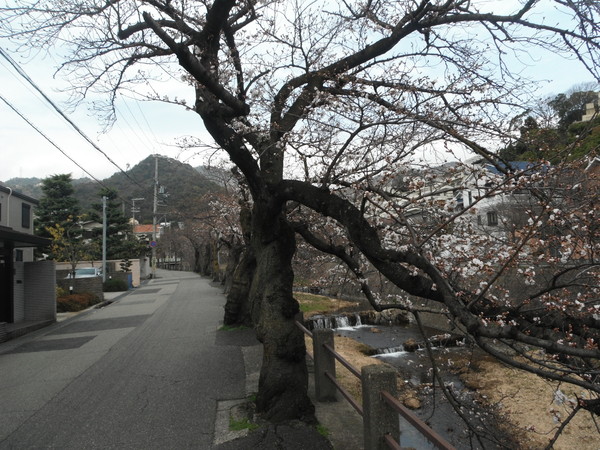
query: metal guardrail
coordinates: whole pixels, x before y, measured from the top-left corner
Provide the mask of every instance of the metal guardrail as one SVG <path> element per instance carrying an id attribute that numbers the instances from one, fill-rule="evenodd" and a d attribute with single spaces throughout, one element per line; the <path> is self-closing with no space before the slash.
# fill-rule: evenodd
<path id="1" fill-rule="evenodd" d="M 386 390 L 381 390 L 378 395 L 382 401 L 404 419 L 438 449 L 445 450 L 455 450 L 455 448 L 408 409 L 398 400 Z M 335 387 L 350 404 L 363 418 L 363 425 L 365 416 L 364 409 L 364 405 L 360 405 L 342 385 L 336 380 L 334 368 L 333 374 L 328 371 L 323 372 L 324 375 Z M 362 373 L 353 366 L 328 343 L 323 343 L 322 345 L 329 355 L 336 360 L 346 368 L 364 384 Z M 380 437 L 389 448 L 401 450 L 402 448 L 392 435 L 388 433 Z M 313 349 L 315 354 L 317 350 L 313 333 L 309 330 L 300 322 L 296 320 L 296 324 L 305 334 L 313 339 Z M 315 359 L 316 355 L 311 355 L 307 351 L 307 355 Z"/>

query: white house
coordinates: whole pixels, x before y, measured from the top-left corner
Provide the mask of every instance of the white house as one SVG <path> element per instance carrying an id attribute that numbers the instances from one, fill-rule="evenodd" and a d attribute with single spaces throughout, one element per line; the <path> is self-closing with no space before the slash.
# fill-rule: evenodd
<path id="1" fill-rule="evenodd" d="M 10 324 L 28 323 L 43 324 L 56 321 L 55 290 L 55 276 L 54 263 L 50 261 L 34 261 L 34 247 L 44 248 L 50 245 L 50 240 L 34 235 L 33 220 L 33 211 L 38 202 L 34 199 L 18 192 L 4 185 L 0 185 L 0 341 L 7 339 L 11 329 L 16 328 Z"/>
<path id="2" fill-rule="evenodd" d="M 516 222 L 515 214 L 530 206 L 531 194 L 528 190 L 512 190 L 509 194 L 498 188 L 497 178 L 502 176 L 497 167 L 482 160 L 472 161 L 472 169 L 464 180 L 462 188 L 457 197 L 458 208 L 462 209 L 473 207 L 477 210 L 476 218 L 478 227 L 492 232 L 503 223 L 507 224 Z M 544 169 L 538 164 L 520 161 L 510 161 L 508 169 L 511 171 L 531 175 L 535 172 L 539 172 Z"/>
<path id="3" fill-rule="evenodd" d="M 475 214 L 469 214 L 473 219 L 477 228 L 486 233 L 503 233 L 502 224 L 516 221 L 514 215 L 530 202 L 531 194 L 527 191 L 514 191 L 509 194 L 497 189 L 497 178 L 501 176 L 499 170 L 493 165 L 481 158 L 474 158 L 462 164 L 448 164 L 432 168 L 425 173 L 415 175 L 420 184 L 415 190 L 414 186 L 408 194 L 404 214 L 414 223 L 424 224 L 428 222 L 444 221 L 446 217 L 466 209 L 471 209 Z M 527 173 L 536 169 L 534 163 L 517 161 L 508 163 L 511 171 Z"/>
<path id="4" fill-rule="evenodd" d="M 585 106 L 585 112 L 582 117 L 581 122 L 584 122 L 589 121 L 597 117 L 598 117 L 599 106 L 600 102 L 600 93 L 598 93 L 598 97 L 595 102 L 587 103 Z"/>

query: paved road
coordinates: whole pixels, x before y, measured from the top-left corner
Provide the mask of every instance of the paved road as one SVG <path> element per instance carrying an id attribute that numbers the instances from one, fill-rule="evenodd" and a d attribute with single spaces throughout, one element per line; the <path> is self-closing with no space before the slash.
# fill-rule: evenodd
<path id="1" fill-rule="evenodd" d="M 223 314 L 224 299 L 220 290 L 193 273 L 159 271 L 158 277 L 107 307 L 89 312 L 30 335 L 0 345 L 0 449 L 56 448 L 61 449 L 186 449 L 207 449 L 212 447 L 215 417 L 218 400 L 243 398 L 246 394 L 243 353 L 239 345 L 230 345 L 224 332 L 216 332 Z"/>

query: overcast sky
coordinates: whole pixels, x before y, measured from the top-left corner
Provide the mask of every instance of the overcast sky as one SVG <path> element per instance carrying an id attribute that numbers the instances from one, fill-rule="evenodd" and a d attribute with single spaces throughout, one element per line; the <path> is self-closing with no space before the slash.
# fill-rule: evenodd
<path id="1" fill-rule="evenodd" d="M 22 61 L 16 54 L 8 52 L 37 85 L 98 147 L 100 151 L 90 144 L 63 118 L 52 107 L 4 58 L 0 57 L 0 96 L 7 100 L 13 108 L 0 99 L 0 182 L 16 177 L 37 177 L 41 178 L 60 173 L 71 173 L 74 178 L 86 177 L 105 178 L 120 170 L 126 170 L 150 155 L 156 153 L 175 158 L 195 166 L 207 163 L 206 154 L 200 154 L 196 151 L 184 151 L 176 145 L 181 137 L 190 135 L 209 140 L 198 115 L 180 106 L 158 102 L 138 101 L 122 98 L 118 102 L 117 112 L 118 120 L 108 132 L 103 132 L 103 126 L 95 113 L 84 106 L 72 111 L 67 104 L 68 92 L 60 92 L 66 81 L 53 78 L 53 62 L 48 60 Z M 14 108 L 48 138 L 44 137 L 22 118 Z M 188 88 L 182 91 L 182 95 L 194 95 Z M 8 45 L 0 39 L 0 46 L 6 50 Z"/>
<path id="2" fill-rule="evenodd" d="M 94 141 L 106 156 L 89 144 L 48 105 L 35 90 L 20 77 L 7 61 L 0 57 L 0 95 L 8 101 L 81 167 L 72 162 L 4 103 L 0 100 L 0 153 L 0 182 L 16 177 L 37 177 L 41 178 L 60 173 L 70 173 L 76 178 L 93 176 L 98 179 L 106 178 L 121 169 L 126 170 L 148 156 L 157 153 L 178 159 L 196 166 L 207 163 L 207 153 L 196 155 L 190 151 L 183 152 L 175 145 L 178 137 L 190 135 L 210 141 L 198 116 L 182 107 L 158 102 L 119 101 L 118 120 L 109 133 L 100 134 L 102 127 L 92 112 L 83 107 L 69 114 L 79 127 Z M 537 59 L 526 71 L 526 75 L 551 82 L 542 84 L 539 93 L 540 97 L 561 93 L 580 83 L 592 80 L 578 62 L 561 60 L 558 56 L 546 55 Z M 52 100 L 67 111 L 65 104 L 68 94 L 57 90 L 66 85 L 65 81 L 52 78 L 55 62 L 44 60 L 25 61 L 9 51 L 11 55 Z M 190 100 L 193 92 L 187 86 L 180 94 Z M 0 47 L 10 51 L 10 43 L 0 39 Z"/>

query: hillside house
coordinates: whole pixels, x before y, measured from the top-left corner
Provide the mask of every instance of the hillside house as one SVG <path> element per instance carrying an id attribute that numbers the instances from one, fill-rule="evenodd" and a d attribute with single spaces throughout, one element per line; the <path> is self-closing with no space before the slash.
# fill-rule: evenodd
<path id="1" fill-rule="evenodd" d="M 598 93 L 598 99 L 594 102 L 587 103 L 585 106 L 585 112 L 582 117 L 581 122 L 584 122 L 589 121 L 593 119 L 598 116 L 597 115 L 599 110 L 600 98 L 600 93 Z"/>
<path id="2" fill-rule="evenodd" d="M 475 217 L 480 231 L 491 232 L 501 232 L 502 225 L 512 226 L 520 224 L 524 219 L 521 211 L 532 207 L 531 193 L 528 189 L 511 191 L 507 193 L 498 190 L 496 178 L 505 176 L 494 166 L 484 161 L 478 161 L 473 163 L 474 170 L 470 172 L 463 182 L 463 188 L 457 196 L 457 204 L 459 209 L 474 207 L 477 213 Z M 509 163 L 508 169 L 512 172 L 519 173 L 529 176 L 546 169 L 530 162 L 514 161 Z"/>
<path id="3" fill-rule="evenodd" d="M 465 209 L 473 208 L 473 217 L 475 228 L 481 232 L 497 234 L 503 232 L 502 224 L 515 223 L 519 221 L 519 212 L 529 204 L 531 194 L 527 191 L 514 192 L 507 194 L 496 189 L 496 178 L 501 175 L 498 169 L 486 161 L 479 158 L 474 158 L 463 165 L 451 164 L 436 167 L 429 170 L 420 187 L 409 194 L 406 209 L 406 215 L 413 224 L 426 224 L 431 222 L 434 227 L 436 222 L 445 221 L 448 216 Z M 527 173 L 534 170 L 534 164 L 526 162 L 510 162 L 510 170 Z"/>
<path id="4" fill-rule="evenodd" d="M 136 224 L 133 228 L 133 233 L 139 240 L 148 242 L 152 241 L 153 237 L 153 224 L 146 225 L 142 225 Z M 163 224 L 156 224 L 156 239 L 160 238 L 163 228 L 164 228 Z"/>
<path id="5" fill-rule="evenodd" d="M 7 186 L 0 185 L 0 341 L 6 339 L 12 324 L 35 322 L 40 323 L 56 321 L 55 290 L 55 276 L 54 263 L 50 261 L 34 261 L 34 248 L 42 248 L 50 246 L 50 240 L 33 235 L 33 211 L 38 202 L 34 199 L 18 192 Z"/>

